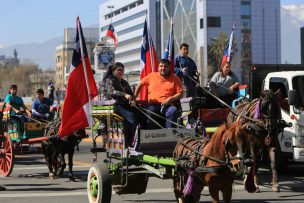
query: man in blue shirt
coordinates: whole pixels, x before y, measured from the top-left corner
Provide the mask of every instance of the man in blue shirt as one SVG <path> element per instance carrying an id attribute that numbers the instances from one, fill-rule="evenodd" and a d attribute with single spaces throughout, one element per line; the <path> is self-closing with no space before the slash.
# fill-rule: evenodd
<path id="1" fill-rule="evenodd" d="M 199 74 L 197 71 L 197 67 L 194 61 L 189 57 L 188 58 L 189 50 L 189 45 L 185 43 L 181 43 L 180 46 L 180 51 L 178 55 L 176 56 L 174 65 L 175 67 L 175 74 L 183 81 L 185 96 L 187 97 L 191 97 L 195 96 L 195 92 L 194 88 L 196 83 L 193 81 L 197 81 L 197 76 L 198 78 Z"/>
<path id="2" fill-rule="evenodd" d="M 50 120 L 51 119 L 51 115 L 50 108 L 52 104 L 52 101 L 48 98 L 44 97 L 44 93 L 43 89 L 38 89 L 36 92 L 36 99 L 33 101 L 32 106 L 32 111 L 33 117 L 40 119 Z"/>

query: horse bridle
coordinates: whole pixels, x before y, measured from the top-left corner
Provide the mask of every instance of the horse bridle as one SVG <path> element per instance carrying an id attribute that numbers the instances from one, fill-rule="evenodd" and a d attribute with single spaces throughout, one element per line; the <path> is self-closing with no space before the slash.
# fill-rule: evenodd
<path id="1" fill-rule="evenodd" d="M 224 145 L 224 154 L 225 160 L 218 159 L 212 156 L 206 155 L 200 152 L 195 149 L 191 148 L 188 144 L 184 143 L 183 140 L 179 140 L 178 143 L 182 145 L 197 155 L 200 155 L 198 156 L 202 157 L 206 158 L 205 163 L 208 159 L 214 161 L 220 164 L 220 165 L 229 166 L 229 162 L 232 160 L 243 160 L 243 156 L 239 157 L 236 157 L 230 158 L 227 147 L 228 147 L 228 138 L 225 134 L 225 138 L 223 143 Z M 205 145 L 206 147 L 206 144 Z"/>

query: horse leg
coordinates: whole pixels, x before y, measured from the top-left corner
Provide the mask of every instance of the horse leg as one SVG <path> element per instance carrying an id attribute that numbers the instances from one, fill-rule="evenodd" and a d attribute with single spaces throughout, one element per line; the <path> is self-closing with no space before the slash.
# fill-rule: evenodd
<path id="1" fill-rule="evenodd" d="M 51 146 L 47 143 L 41 143 L 42 150 L 44 154 L 46 162 L 46 164 L 49 170 L 49 178 L 52 179 L 54 178 L 54 174 L 53 170 L 52 161 L 53 161 L 51 152 L 50 148 L 51 150 Z"/>
<path id="2" fill-rule="evenodd" d="M 260 191 L 258 183 L 257 173 L 258 169 L 258 164 L 256 150 L 255 145 L 253 140 L 251 140 L 250 143 L 250 152 L 252 157 L 252 161 L 253 161 L 251 168 L 252 167 L 254 173 L 253 173 L 253 177 L 254 184 L 256 188 L 256 193 L 259 193 Z M 246 180 L 248 177 L 246 176 L 248 176 L 249 170 L 247 170 L 247 174 L 246 172 L 244 179 L 244 185 Z M 252 175 L 252 174 L 249 174 L 250 175 Z"/>
<path id="3" fill-rule="evenodd" d="M 225 203 L 229 203 L 231 202 L 232 194 L 232 185 L 233 181 L 229 182 L 231 181 L 225 181 L 225 183 L 223 189 L 221 190 L 223 195 L 223 200 Z"/>
<path id="4" fill-rule="evenodd" d="M 275 149 L 276 151 L 275 147 L 269 147 L 268 149 L 270 161 L 270 163 L 272 174 L 272 191 L 276 192 L 280 192 L 279 183 L 278 184 L 277 174 L 275 158 Z"/>
<path id="5" fill-rule="evenodd" d="M 66 166 L 65 157 L 64 158 L 64 153 L 60 152 L 62 153 L 59 153 L 60 163 L 60 167 L 57 173 L 57 174 L 60 178 L 63 174 L 64 170 Z"/>
<path id="6" fill-rule="evenodd" d="M 218 203 L 220 202 L 219 199 L 220 186 L 219 183 L 221 182 L 218 178 L 214 178 L 214 180 L 209 182 L 208 182 L 210 197 L 211 195 L 212 201 L 214 203 Z"/>
<path id="7" fill-rule="evenodd" d="M 184 200 L 183 194 L 182 191 L 184 186 L 183 186 L 184 184 L 182 183 L 183 175 L 181 173 L 177 172 L 176 176 L 173 179 L 173 184 L 174 192 L 176 199 L 178 203 L 185 203 Z"/>
<path id="8" fill-rule="evenodd" d="M 68 174 L 70 181 L 76 182 L 75 181 L 73 174 L 73 162 L 74 148 L 72 148 L 72 150 L 68 153 L 69 171 L 69 176 Z"/>

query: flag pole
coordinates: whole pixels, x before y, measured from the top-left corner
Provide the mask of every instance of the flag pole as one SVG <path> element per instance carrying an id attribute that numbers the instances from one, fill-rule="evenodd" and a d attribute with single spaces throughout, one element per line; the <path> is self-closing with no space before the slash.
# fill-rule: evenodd
<path id="1" fill-rule="evenodd" d="M 81 57 L 84 71 L 85 80 L 88 94 L 89 102 L 89 110 L 90 120 L 91 136 L 93 139 L 93 121 L 92 117 L 91 102 L 92 104 L 91 98 L 91 94 L 89 85 L 88 80 L 87 71 L 87 67 L 85 61 L 85 59 L 83 53 L 83 43 L 82 38 L 83 34 L 82 31 L 80 22 L 80 18 L 78 16 L 78 20 L 77 25 L 79 30 L 78 31 L 78 35 L 80 42 Z"/>
<path id="2" fill-rule="evenodd" d="M 147 25 L 147 32 L 149 44 L 150 60 L 150 61 L 152 68 L 152 72 L 155 72 L 154 55 L 154 52 L 153 52 L 151 44 L 152 42 L 150 37 L 150 33 L 149 20 L 147 13 L 147 9 L 146 11 L 146 15 Z"/>

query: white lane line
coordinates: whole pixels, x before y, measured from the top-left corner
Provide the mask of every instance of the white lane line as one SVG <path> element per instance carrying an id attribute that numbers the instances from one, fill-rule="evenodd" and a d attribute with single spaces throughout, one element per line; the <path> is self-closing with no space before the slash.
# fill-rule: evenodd
<path id="1" fill-rule="evenodd" d="M 17 193 L 11 194 L 0 194 L 0 198 L 5 198 L 18 197 L 22 198 L 27 197 L 49 197 L 70 196 L 83 196 L 88 194 L 85 192 L 62 192 L 60 193 L 23 193 L 15 194 Z"/>
<path id="2" fill-rule="evenodd" d="M 30 170 L 45 169 L 49 169 L 46 167 L 17 167 L 19 168 L 15 167 L 13 170 L 13 171 L 24 170 Z M 73 168 L 90 168 L 90 166 L 73 166 Z"/>
<path id="3" fill-rule="evenodd" d="M 62 192 L 44 193 L 15 193 L 3 194 L 4 191 L 0 193 L 0 198 L 10 198 L 14 197 L 15 198 L 34 197 L 52 197 L 71 196 L 87 196 L 87 192 Z M 169 193 L 173 192 L 173 188 L 157 188 L 153 189 L 147 189 L 145 193 Z M 234 186 L 234 190 L 243 190 L 245 186 L 241 185 L 236 185 L 238 186 Z M 205 187 L 203 191 L 208 192 L 208 187 Z M 267 188 L 262 186 L 261 189 Z M 112 190 L 112 194 L 115 194 L 114 190 L 113 192 Z M 8 190 L 9 192 L 9 188 L 7 188 Z"/>

